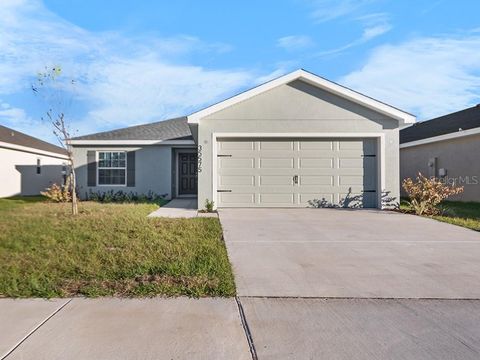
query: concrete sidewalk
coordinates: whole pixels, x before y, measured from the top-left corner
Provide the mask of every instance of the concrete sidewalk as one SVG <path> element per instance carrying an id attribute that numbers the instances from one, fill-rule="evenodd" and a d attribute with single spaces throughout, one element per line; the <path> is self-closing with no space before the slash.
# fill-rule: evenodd
<path id="1" fill-rule="evenodd" d="M 264 298 L 242 297 L 240 301 L 247 330 L 245 332 L 235 299 L 191 299 L 185 298 L 117 299 L 113 298 L 60 300 L 0 300 L 0 359 L 34 360 L 133 359 L 199 359 L 220 360 L 253 359 L 246 333 L 253 339 L 253 352 L 260 359 L 316 359 L 357 360 L 386 359 L 399 360 L 420 359 L 425 360 L 480 359 L 480 300 L 362 299 L 332 299 Z"/>
<path id="2" fill-rule="evenodd" d="M 69 300 L 20 300 L 0 299 L 0 360 L 15 347 L 7 359 L 35 360 L 128 359 L 252 359 L 235 299 L 196 299 L 180 298 L 120 299 L 109 298 L 93 299 L 75 298 L 53 315 L 52 314 Z"/>
<path id="3" fill-rule="evenodd" d="M 197 217 L 197 198 L 177 198 L 179 199 L 174 199 L 169 202 L 164 206 L 163 206 L 149 214 L 148 217 L 157 217 L 180 218 L 192 218 Z"/>

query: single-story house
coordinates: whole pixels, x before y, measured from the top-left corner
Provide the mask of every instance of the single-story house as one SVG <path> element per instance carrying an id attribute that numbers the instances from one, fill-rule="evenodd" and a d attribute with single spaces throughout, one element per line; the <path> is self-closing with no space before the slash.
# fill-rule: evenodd
<path id="1" fill-rule="evenodd" d="M 8 197 L 18 195 L 38 195 L 48 187 L 55 183 L 59 185 L 63 184 L 65 171 L 68 158 L 65 150 L 62 148 L 7 127 L 0 125 L 0 197 Z"/>
<path id="2" fill-rule="evenodd" d="M 416 123 L 400 131 L 400 141 L 401 179 L 409 178 L 415 178 L 419 172 L 426 176 L 440 178 L 448 184 L 454 184 L 464 187 L 464 192 L 451 199 L 466 201 L 480 201 L 480 104 L 473 107 L 426 121 Z"/>
<path id="3" fill-rule="evenodd" d="M 216 207 L 305 207 L 313 203 L 328 206 L 382 207 L 382 193 L 399 198 L 399 127 L 415 122 L 415 116 L 304 70 L 297 70 L 184 117 L 143 125 L 78 137 L 72 140 L 77 167 L 77 181 L 80 197 L 86 197 L 89 192 L 118 191 L 165 194 L 167 198 L 198 196 L 198 207 L 203 208 L 206 200 L 214 201 Z"/>

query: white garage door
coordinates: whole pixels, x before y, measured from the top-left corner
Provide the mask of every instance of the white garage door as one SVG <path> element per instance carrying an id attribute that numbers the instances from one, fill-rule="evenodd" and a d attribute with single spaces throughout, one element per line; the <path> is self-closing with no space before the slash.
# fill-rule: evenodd
<path id="1" fill-rule="evenodd" d="M 376 139 L 218 139 L 217 148 L 217 206 L 222 207 L 299 207 L 314 206 L 377 207 L 377 178 Z"/>

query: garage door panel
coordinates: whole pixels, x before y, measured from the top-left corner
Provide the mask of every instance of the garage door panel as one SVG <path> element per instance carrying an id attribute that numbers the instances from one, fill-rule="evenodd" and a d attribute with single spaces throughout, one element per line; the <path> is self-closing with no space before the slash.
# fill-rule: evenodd
<path id="1" fill-rule="evenodd" d="M 255 148 L 255 142 L 253 141 L 221 141 L 223 142 L 218 142 L 218 153 L 220 153 L 225 150 L 225 151 L 234 150 L 254 150 Z"/>
<path id="2" fill-rule="evenodd" d="M 299 201 L 301 205 L 310 205 L 309 201 L 310 202 L 313 201 L 322 201 L 326 204 L 325 205 L 334 203 L 334 194 L 328 193 L 309 193 L 305 194 L 299 194 Z"/>
<path id="3" fill-rule="evenodd" d="M 294 148 L 294 142 L 292 141 L 260 141 L 259 144 L 259 149 L 262 150 L 293 150 Z"/>
<path id="4" fill-rule="evenodd" d="M 219 175 L 219 180 L 218 184 L 221 186 L 240 185 L 247 185 L 254 186 L 255 184 L 255 176 L 249 175 Z"/>
<path id="5" fill-rule="evenodd" d="M 255 166 L 255 159 L 253 158 L 248 158 L 220 157 L 218 163 L 219 161 L 220 168 L 225 169 L 233 168 L 242 169 L 253 169 Z"/>
<path id="6" fill-rule="evenodd" d="M 338 141 L 338 150 L 342 151 L 343 150 L 361 150 L 363 154 L 364 145 L 364 141 L 358 140 L 341 140 L 343 141 Z"/>
<path id="7" fill-rule="evenodd" d="M 260 193 L 259 198 L 260 205 L 261 204 L 270 205 L 268 204 L 273 204 L 280 205 L 278 204 L 289 205 L 293 205 L 294 203 L 294 194 L 292 193 Z"/>
<path id="8" fill-rule="evenodd" d="M 377 200 L 377 159 L 376 154 L 377 142 L 373 139 L 261 139 L 253 141 L 249 139 L 246 145 L 228 145 L 228 153 L 223 143 L 217 146 L 225 152 L 218 157 L 218 194 L 217 203 L 219 207 L 295 207 L 311 206 L 313 201 L 321 206 L 339 205 L 357 207 L 375 207 Z"/>
<path id="9" fill-rule="evenodd" d="M 292 158 L 260 158 L 260 165 L 259 167 L 263 169 L 292 169 L 294 166 L 294 159 Z"/>
<path id="10" fill-rule="evenodd" d="M 293 185 L 293 176 L 289 175 L 261 175 L 263 176 L 259 176 L 259 185 L 261 186 L 278 185 Z"/>
<path id="11" fill-rule="evenodd" d="M 308 140 L 304 141 L 299 141 L 299 150 L 333 150 L 333 146 L 334 142 L 332 141 L 323 141 L 313 140 L 309 141 Z"/>
<path id="12" fill-rule="evenodd" d="M 299 161 L 299 168 L 314 168 L 325 169 L 329 169 L 333 168 L 334 164 L 334 159 L 332 158 L 300 158 Z"/>
<path id="13" fill-rule="evenodd" d="M 338 164 L 339 164 L 339 168 L 354 168 L 363 169 L 363 166 L 364 162 L 363 158 L 340 158 Z"/>
<path id="14" fill-rule="evenodd" d="M 218 199 L 220 204 L 228 205 L 243 206 L 250 206 L 255 204 L 255 194 L 253 193 L 247 193 L 243 194 L 239 193 L 219 193 L 218 195 Z"/>
<path id="15" fill-rule="evenodd" d="M 302 185 L 334 185 L 334 176 L 328 175 L 303 175 L 299 177 L 299 184 Z"/>

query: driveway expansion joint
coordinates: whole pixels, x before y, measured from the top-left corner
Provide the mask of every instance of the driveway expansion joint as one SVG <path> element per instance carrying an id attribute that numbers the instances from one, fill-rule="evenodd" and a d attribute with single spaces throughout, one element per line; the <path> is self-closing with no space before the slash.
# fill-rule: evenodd
<path id="1" fill-rule="evenodd" d="M 244 310 L 239 297 L 237 295 L 235 298 L 237 305 L 241 321 L 246 337 L 252 358 L 252 360 L 258 360 L 258 358 L 253 340 L 253 338 L 246 318 Z"/>
<path id="2" fill-rule="evenodd" d="M 0 360 L 3 360 L 7 358 L 22 344 L 32 335 L 47 322 L 58 313 L 68 305 L 73 299 L 74 298 L 71 298 L 54 311 L 36 326 L 26 335 L 19 341 L 8 351 L 0 358 Z"/>

